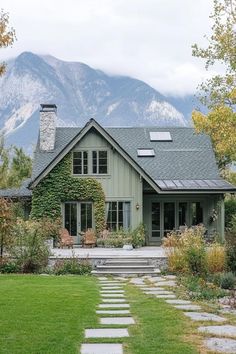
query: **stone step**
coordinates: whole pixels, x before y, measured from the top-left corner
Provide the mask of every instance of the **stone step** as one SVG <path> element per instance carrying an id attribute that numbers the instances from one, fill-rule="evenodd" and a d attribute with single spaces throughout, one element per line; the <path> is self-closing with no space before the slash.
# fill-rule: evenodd
<path id="1" fill-rule="evenodd" d="M 113 354 L 123 354 L 123 351 L 122 344 L 104 343 L 97 343 L 93 344 L 87 343 L 86 344 L 82 344 L 80 353 L 83 354 L 108 354 L 106 353 Z"/>
<path id="2" fill-rule="evenodd" d="M 127 329 L 117 328 L 104 328 L 100 329 L 85 329 L 85 338 L 118 338 L 129 337 L 129 334 Z"/>
<path id="3" fill-rule="evenodd" d="M 98 266 L 97 264 L 96 269 L 128 269 L 133 269 L 137 270 L 142 269 L 152 269 L 156 268 L 152 265 L 135 265 L 131 264 L 129 265 L 125 265 L 122 263 L 114 265 L 107 264 L 99 265 Z"/>
<path id="4" fill-rule="evenodd" d="M 143 266 L 150 265 L 149 261 L 147 260 L 137 260 L 139 259 L 129 260 L 113 259 L 112 260 L 108 260 L 103 264 L 108 265 L 118 265 L 131 266 L 129 265 L 135 266 L 135 265 L 139 266 Z"/>
<path id="5" fill-rule="evenodd" d="M 102 270 L 98 269 L 100 270 L 94 270 L 93 269 L 92 274 L 96 276 L 105 275 L 110 274 L 108 275 L 129 276 L 134 276 L 151 275 L 155 275 L 161 272 L 160 271 L 159 269 L 154 269 L 150 270 L 150 269 L 133 270 L 121 269 L 112 270 L 106 269 L 107 270 Z"/>

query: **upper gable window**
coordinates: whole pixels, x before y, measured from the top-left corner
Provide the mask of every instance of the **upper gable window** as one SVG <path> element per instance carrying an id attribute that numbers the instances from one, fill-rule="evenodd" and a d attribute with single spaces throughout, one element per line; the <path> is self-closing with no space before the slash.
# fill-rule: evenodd
<path id="1" fill-rule="evenodd" d="M 88 152 L 86 151 L 77 151 L 73 152 L 73 174 L 78 175 L 84 174 L 88 174 Z"/>
<path id="2" fill-rule="evenodd" d="M 138 156 L 141 157 L 154 157 L 155 155 L 154 149 L 138 149 L 137 152 Z"/>
<path id="3" fill-rule="evenodd" d="M 172 138 L 170 132 L 150 132 L 150 141 L 172 141 Z"/>
<path id="4" fill-rule="evenodd" d="M 100 150 L 96 151 L 92 151 L 92 173 L 95 174 L 107 174 L 108 172 L 108 152 L 105 150 Z"/>

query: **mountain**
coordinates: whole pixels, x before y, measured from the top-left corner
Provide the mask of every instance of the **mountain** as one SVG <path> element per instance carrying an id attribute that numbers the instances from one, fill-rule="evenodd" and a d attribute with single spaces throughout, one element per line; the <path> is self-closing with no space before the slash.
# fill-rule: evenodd
<path id="1" fill-rule="evenodd" d="M 7 143 L 12 143 L 31 150 L 37 139 L 39 120 L 38 110 L 40 103 L 55 103 L 58 107 L 58 126 L 82 126 L 89 118 L 93 117 L 101 124 L 105 126 L 141 126 L 145 125 L 164 126 L 184 126 L 188 124 L 182 109 L 174 99 L 169 99 L 142 81 L 124 76 L 112 76 L 78 62 L 66 62 L 51 56 L 43 56 L 25 52 L 7 62 L 7 72 L 0 80 L 0 131 L 5 134 Z"/>

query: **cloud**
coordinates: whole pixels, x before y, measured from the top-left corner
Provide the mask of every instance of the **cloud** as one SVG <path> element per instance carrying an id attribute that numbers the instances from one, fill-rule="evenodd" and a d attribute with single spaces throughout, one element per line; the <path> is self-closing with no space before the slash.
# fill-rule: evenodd
<path id="1" fill-rule="evenodd" d="M 148 0 L 49 0 L 2 0 L 1 6 L 10 13 L 10 21 L 16 30 L 18 40 L 12 48 L 2 49 L 1 53 L 4 58 L 15 56 L 23 51 L 32 51 L 36 53 L 50 54 L 65 60 L 80 61 L 109 73 L 129 75 L 144 80 L 161 92 L 176 95 L 190 94 L 194 92 L 197 84 L 207 75 L 202 62 L 191 57 L 191 45 L 196 42 L 204 44 L 203 35 L 210 32 L 209 16 L 212 4 L 212 0 Z"/>

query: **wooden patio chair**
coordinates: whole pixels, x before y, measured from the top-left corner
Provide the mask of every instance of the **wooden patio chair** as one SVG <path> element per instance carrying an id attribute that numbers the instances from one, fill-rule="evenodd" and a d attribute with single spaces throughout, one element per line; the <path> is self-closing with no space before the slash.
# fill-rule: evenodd
<path id="1" fill-rule="evenodd" d="M 83 247 L 94 247 L 96 243 L 96 238 L 95 231 L 93 229 L 89 229 L 84 233 L 83 238 Z"/>
<path id="2" fill-rule="evenodd" d="M 65 246 L 69 248 L 73 248 L 74 241 L 72 236 L 71 236 L 66 228 L 60 230 L 60 238 L 59 242 L 60 248 L 63 248 Z"/>

